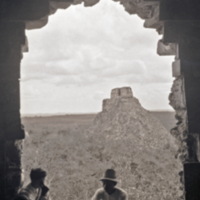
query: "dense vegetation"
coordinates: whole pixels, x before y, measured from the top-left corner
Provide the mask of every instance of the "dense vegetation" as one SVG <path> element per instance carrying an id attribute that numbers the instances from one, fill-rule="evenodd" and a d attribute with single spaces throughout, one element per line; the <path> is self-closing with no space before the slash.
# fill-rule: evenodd
<path id="1" fill-rule="evenodd" d="M 96 189 L 102 186 L 99 180 L 106 168 L 115 168 L 121 181 L 120 186 L 127 191 L 131 200 L 137 199 L 138 200 L 174 200 L 180 197 L 178 172 L 180 171 L 180 163 L 174 157 L 176 151 L 176 147 L 171 137 L 165 128 L 153 117 L 145 110 L 140 105 L 136 100 L 125 103 L 119 99 L 116 105 L 108 112 L 102 112 L 97 115 L 93 124 L 89 127 L 89 120 L 84 118 L 77 120 L 70 120 L 64 117 L 60 118 L 32 118 L 24 121 L 26 131 L 28 134 L 24 143 L 23 164 L 27 178 L 31 168 L 36 167 L 41 167 L 47 170 L 48 174 L 47 182 L 50 186 L 51 196 L 53 200 L 86 200 L 90 199 Z"/>

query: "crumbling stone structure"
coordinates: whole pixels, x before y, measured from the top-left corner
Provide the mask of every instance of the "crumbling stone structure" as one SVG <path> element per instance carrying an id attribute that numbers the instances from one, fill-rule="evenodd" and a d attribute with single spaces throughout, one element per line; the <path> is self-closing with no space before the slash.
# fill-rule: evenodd
<path id="1" fill-rule="evenodd" d="M 185 167 L 184 172 L 180 172 L 181 177 L 181 181 L 185 181 L 186 200 L 196 200 L 200 198 L 198 191 L 194 189 L 199 185 L 199 178 L 194 175 L 200 173 L 198 169 L 200 158 L 199 147 L 200 121 L 200 64 L 199 47 L 200 27 L 199 23 L 200 17 L 199 12 L 200 8 L 200 4 L 199 0 L 114 0 L 121 3 L 129 14 L 136 14 L 144 20 L 144 28 L 153 28 L 164 37 L 158 42 L 157 54 L 161 55 L 174 55 L 175 59 L 173 66 L 173 75 L 175 79 L 169 99 L 172 106 L 176 110 L 177 126 L 170 131 L 176 137 L 179 144 L 179 151 L 177 155 L 181 160 Z M 0 0 L 0 7 L 1 18 L 0 25 L 0 39 L 1 43 L 0 48 L 0 86 L 0 113 L 1 117 L 0 124 L 1 131 L 0 136 L 0 189 L 0 194 L 1 200 L 10 200 L 15 194 L 21 180 L 21 171 L 20 156 L 22 148 L 22 141 L 24 138 L 24 132 L 21 127 L 19 110 L 20 110 L 19 80 L 20 76 L 20 63 L 22 56 L 22 51 L 27 50 L 27 43 L 25 33 L 25 29 L 31 29 L 40 28 L 46 25 L 48 21 L 48 16 L 55 13 L 58 8 L 66 9 L 71 5 L 84 3 L 84 6 L 92 6 L 99 2 L 99 0 Z M 195 174 L 191 173 L 195 171 Z"/>

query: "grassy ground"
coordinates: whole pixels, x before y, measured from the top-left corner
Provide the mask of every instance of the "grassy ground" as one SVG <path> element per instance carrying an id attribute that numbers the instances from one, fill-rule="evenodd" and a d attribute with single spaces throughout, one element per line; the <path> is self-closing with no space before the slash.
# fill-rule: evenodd
<path id="1" fill-rule="evenodd" d="M 129 199 L 134 200 L 148 200 L 152 199 L 157 200 L 175 200 L 179 195 L 179 180 L 177 174 L 180 169 L 180 167 L 171 155 L 175 154 L 174 149 L 170 149 L 170 146 L 164 146 L 158 151 L 148 147 L 149 140 L 144 140 L 133 135 L 125 137 L 122 142 L 116 138 L 109 139 L 106 135 L 101 135 L 97 133 L 85 131 L 90 127 L 93 120 L 96 116 L 94 113 L 87 115 L 75 115 L 36 117 L 25 117 L 22 119 L 27 135 L 24 145 L 24 150 L 22 158 L 23 166 L 25 170 L 26 181 L 31 168 L 41 167 L 48 171 L 47 184 L 49 185 L 52 199 L 61 200 L 87 200 L 91 198 L 97 188 L 101 187 L 101 183 L 99 179 L 103 174 L 104 170 L 109 167 L 115 168 L 118 173 L 118 177 L 121 181 L 119 185 L 129 193 Z M 160 137 L 155 139 L 159 141 Z M 164 117 L 165 121 L 169 121 Z"/>

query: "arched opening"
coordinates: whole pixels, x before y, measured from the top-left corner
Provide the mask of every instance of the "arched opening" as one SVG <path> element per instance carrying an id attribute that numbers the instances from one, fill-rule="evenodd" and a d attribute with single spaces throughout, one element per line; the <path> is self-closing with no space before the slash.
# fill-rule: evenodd
<path id="1" fill-rule="evenodd" d="M 122 186 L 125 185 L 126 189 L 130 194 L 130 198 L 132 199 L 140 197 L 146 199 L 151 198 L 164 198 L 169 199 L 179 194 L 177 193 L 178 189 L 178 183 L 169 180 L 165 181 L 163 177 L 159 177 L 162 172 L 164 176 L 169 177 L 168 170 L 172 169 L 178 172 L 178 170 L 174 164 L 174 163 L 169 160 L 167 160 L 168 156 L 162 157 L 158 151 L 159 155 L 155 155 L 156 151 L 152 152 L 145 149 L 146 153 L 145 155 L 139 155 L 136 151 L 141 152 L 141 149 L 130 149 L 128 154 L 124 155 L 124 157 L 116 150 L 115 155 L 111 152 L 116 149 L 120 142 L 113 142 L 109 141 L 108 145 L 113 147 L 110 149 L 101 145 L 105 139 L 100 137 L 99 136 L 98 140 L 94 138 L 90 135 L 85 138 L 85 134 L 80 136 L 80 131 L 76 131 L 80 127 L 74 127 L 66 126 L 61 130 L 55 129 L 55 132 L 53 134 L 47 129 L 38 131 L 44 134 L 39 139 L 39 133 L 34 139 L 35 147 L 40 146 L 45 147 L 37 152 L 38 156 L 34 158 L 34 160 L 30 162 L 28 168 L 32 167 L 34 162 L 42 165 L 42 160 L 43 162 L 45 157 L 49 159 L 45 162 L 45 167 L 49 170 L 49 174 L 51 174 L 51 178 L 53 188 L 56 188 L 53 193 L 56 197 L 61 199 L 66 197 L 68 194 L 67 198 L 75 198 L 77 199 L 84 196 L 85 199 L 90 198 L 92 193 L 99 185 L 97 185 L 97 180 L 105 166 L 118 167 L 117 169 L 121 172 Z M 116 52 L 119 52 L 114 59 L 120 55 L 126 56 L 120 60 L 125 60 L 125 62 L 121 62 L 120 64 L 112 62 L 106 62 L 107 60 L 112 61 L 111 58 L 102 61 L 100 58 L 107 55 L 97 49 L 96 60 L 93 57 L 93 52 L 89 52 L 89 58 L 86 52 L 86 58 L 80 61 L 79 65 L 90 60 L 94 61 L 94 65 L 97 64 L 102 63 L 99 67 L 101 70 L 104 63 L 105 67 L 111 68 L 111 70 L 107 72 L 107 79 L 111 79 L 113 77 L 112 74 L 118 70 L 117 73 L 123 73 L 124 65 L 130 66 L 123 75 L 132 75 L 137 73 L 137 76 L 125 77 L 125 81 L 129 78 L 128 82 L 122 82 L 119 86 L 124 86 L 121 84 L 129 84 L 133 79 L 137 79 L 138 83 L 138 94 L 141 90 L 140 85 L 144 85 L 144 79 L 146 83 L 148 81 L 150 82 L 146 87 L 146 93 L 150 94 L 150 90 L 157 85 L 158 87 L 158 82 L 164 82 L 167 80 L 162 80 L 163 76 L 158 76 L 157 71 L 160 67 L 152 61 L 147 61 L 147 64 L 140 62 L 146 60 L 150 57 L 150 52 L 154 52 L 148 50 L 149 46 L 146 44 L 152 45 L 152 41 L 148 40 L 146 38 L 146 34 L 144 34 L 145 37 L 141 38 L 141 40 L 146 39 L 143 47 L 145 49 L 140 49 L 140 53 L 138 51 L 134 58 L 135 59 L 142 55 L 145 55 L 145 57 L 141 57 L 139 61 L 131 63 L 132 59 L 133 53 L 136 52 L 136 49 L 131 49 L 129 42 L 126 38 L 132 39 L 132 42 L 137 42 L 137 40 L 131 38 L 131 35 L 123 34 L 123 30 L 118 30 L 123 23 L 126 23 L 126 20 L 120 19 L 119 17 L 117 18 L 123 22 L 119 22 L 119 27 L 113 26 L 110 30 L 115 30 L 122 34 L 124 40 L 120 41 L 118 45 L 126 43 L 125 44 L 123 51 L 117 49 Z M 30 77 L 30 72 L 26 73 L 28 77 L 22 77 L 22 81 L 26 78 L 30 80 L 40 78 L 41 72 L 33 76 L 34 70 Z M 169 68 L 168 64 L 163 65 L 163 61 L 159 64 L 162 65 L 162 73 L 166 75 L 170 70 L 168 72 L 167 68 Z M 59 148 L 57 152 L 48 157 L 49 154 L 46 154 L 50 148 L 51 150 L 53 145 L 55 147 L 54 149 Z M 56 167 L 56 165 L 52 167 L 55 158 L 57 160 L 57 164 L 61 165 L 64 170 L 61 172 L 59 168 Z M 47 65 L 46 70 L 48 71 L 42 71 L 44 76 L 53 68 L 47 68 L 56 63 Z M 77 49 L 81 41 L 75 41 L 83 36 L 79 33 L 80 37 L 76 36 L 73 42 L 77 42 Z M 112 43 L 119 41 L 119 35 L 118 38 L 109 38 L 106 42 L 109 43 L 111 39 L 113 40 Z M 99 98 L 100 99 L 108 97 L 108 93 L 115 85 L 109 87 L 106 95 Z M 128 140 L 123 140 L 123 142 L 127 147 L 131 147 L 131 143 L 128 143 Z M 64 84 L 68 77 L 62 81 L 58 80 L 57 84 L 61 87 L 61 83 Z M 95 77 L 88 81 L 90 84 L 95 82 L 95 79 L 99 73 Z M 82 29 L 85 30 L 87 26 L 94 27 L 87 22 L 86 27 L 82 25 Z M 149 76 L 153 69 L 157 72 L 150 78 Z M 103 49 L 109 48 L 104 41 L 102 45 Z M 167 152 L 170 150 L 166 145 L 162 150 Z M 132 32 L 131 28 L 127 26 L 122 28 L 125 30 L 130 28 L 128 32 Z M 163 87 L 157 91 L 159 97 L 163 89 Z M 128 71 L 137 65 L 136 71 Z M 159 138 L 155 138 L 155 143 L 159 144 Z M 37 66 L 37 62 L 36 64 L 37 70 L 42 69 L 42 66 Z M 79 92 L 82 90 L 80 86 L 84 82 L 78 82 L 80 88 Z M 85 164 L 83 157 L 85 155 L 89 156 L 85 160 Z M 54 49 L 58 50 L 57 44 L 58 45 L 55 41 L 54 43 L 56 47 Z M 151 88 L 151 81 L 156 84 Z M 103 158 L 102 162 L 102 154 L 109 156 Z M 118 64 L 118 68 L 112 68 L 113 66 Z M 62 165 L 66 161 L 69 166 Z M 89 40 L 87 37 L 85 43 L 88 44 Z M 57 71 L 53 72 L 53 76 L 56 76 Z M 172 191 L 173 185 L 176 185 L 176 188 Z M 139 50 L 139 47 L 141 42 L 136 45 Z M 109 51 L 115 50 L 112 46 Z M 145 71 L 148 66 L 151 70 Z M 36 86 L 36 82 L 31 84 L 35 87 Z M 129 63 L 124 59 L 128 57 L 127 61 L 131 60 Z M 58 70 L 58 74 L 62 73 L 64 72 Z M 133 88 L 133 93 L 135 93 L 135 87 L 131 87 Z M 59 183 L 63 186 L 61 191 L 60 187 Z M 118 81 L 121 76 L 117 76 L 117 81 Z M 25 152 L 31 151 L 32 154 L 32 149 L 29 149 Z M 97 39 L 93 39 L 93 43 L 95 43 Z M 83 53 L 85 49 L 83 47 L 81 53 Z M 68 55 L 75 53 L 70 51 Z M 67 69 L 68 63 L 64 63 Z M 55 66 L 55 70 L 59 68 L 59 66 Z M 38 89 L 42 89 L 40 85 L 38 85 Z M 149 152 L 149 158 L 145 157 Z M 116 160 L 111 158 L 113 154 Z M 135 158 L 131 158 L 131 155 L 135 155 Z M 80 72 L 84 73 L 85 68 Z M 38 126 L 36 127 L 35 132 L 36 134 Z M 141 132 L 145 133 L 146 130 L 142 130 Z M 42 96 L 38 92 L 38 97 Z M 44 95 L 44 101 L 46 101 L 46 97 Z M 82 96 L 86 97 L 85 92 Z M 94 170 L 94 167 L 99 169 L 98 170 Z M 125 120 L 122 115 L 122 123 L 124 119 Z M 66 144 L 67 148 L 63 150 Z M 128 149 L 125 149 L 125 152 L 128 152 Z M 65 172 L 67 173 L 65 178 L 62 178 L 65 176 Z M 107 12 L 103 9 L 104 14 Z M 94 150 L 97 145 L 98 149 Z M 156 177 L 155 181 L 151 180 Z M 47 137 L 50 142 L 48 144 Z M 120 154 L 119 158 L 116 154 Z M 132 175 L 130 179 L 129 173 Z M 150 192 L 153 196 L 149 196 Z M 51 43 L 46 43 L 47 46 Z M 136 168 L 140 169 L 137 172 Z M 140 38 L 138 33 L 138 40 Z M 125 51 L 130 48 L 128 52 Z M 139 124 L 138 127 L 143 126 Z M 121 149 L 124 148 L 122 144 Z M 134 180 L 138 180 L 137 181 L 133 183 Z M 73 189 L 76 187 L 77 191 Z M 37 58 L 33 59 L 38 61 Z M 69 48 L 66 46 L 66 50 Z M 54 59 L 57 59 L 56 55 Z M 83 144 L 84 148 L 81 148 Z M 33 149 L 37 151 L 37 148 Z M 109 162 L 110 159 L 113 162 Z M 144 168 L 146 164 L 147 168 Z M 101 20 L 98 21 L 100 24 Z M 75 84 L 77 82 L 72 82 Z M 33 131 L 32 135 L 35 133 Z M 28 158 L 28 153 L 26 158 Z M 52 169 L 53 167 L 53 171 L 50 171 Z M 63 194 L 58 194 L 61 192 Z M 134 130 L 134 127 L 131 128 Z M 52 46 L 48 46 L 49 48 Z M 54 56 L 53 54 L 51 58 Z M 152 99 L 156 99 L 155 97 Z M 158 163 L 162 163 L 158 165 Z M 80 70 L 79 68 L 76 69 Z M 149 170 L 148 172 L 147 167 Z M 30 53 L 31 56 L 31 50 Z"/>
<path id="2" fill-rule="evenodd" d="M 199 174 L 200 151 L 199 140 L 200 129 L 198 116 L 200 111 L 199 102 L 200 104 L 200 90 L 199 67 L 200 63 L 199 54 L 200 50 L 199 39 L 199 1 L 195 0 L 191 2 L 186 0 L 181 1 L 165 0 L 158 0 L 154 1 L 148 0 L 119 0 L 129 14 L 136 14 L 145 20 L 144 27 L 156 29 L 159 34 L 163 34 L 163 38 L 158 43 L 157 51 L 159 55 L 175 55 L 175 60 L 172 64 L 172 73 L 175 78 L 169 97 L 170 103 L 176 112 L 175 116 L 178 122 L 171 132 L 175 137 L 178 144 L 178 150 L 176 156 L 181 160 L 184 170 L 179 173 L 181 185 L 185 184 L 182 188 L 183 194 L 180 198 L 193 198 L 198 200 L 200 194 L 198 193 L 199 177 L 195 174 Z M 54 14 L 58 8 L 67 8 L 71 5 L 79 4 L 83 2 L 85 7 L 94 5 L 100 1 L 98 0 L 23 0 L 16 1 L 12 0 L 2 0 L 0 8 L 1 13 L 0 34 L 1 45 L 0 48 L 0 66 L 1 85 L 0 89 L 1 95 L 1 119 L 0 123 L 1 131 L 0 137 L 1 159 L 0 166 L 2 170 L 0 174 L 0 183 L 2 188 L 0 195 L 6 199 L 12 199 L 20 185 L 22 171 L 21 164 L 22 140 L 25 138 L 24 131 L 21 127 L 20 111 L 20 90 L 19 86 L 21 53 L 21 49 L 26 49 L 25 34 L 25 29 L 33 29 L 40 28 L 47 24 L 49 15 Z M 130 88 L 116 88 L 111 94 L 111 98 L 103 100 L 103 111 L 99 118 L 103 117 L 106 123 L 109 118 L 107 109 L 111 108 L 113 99 L 112 97 L 120 99 L 130 96 Z M 129 121 L 127 117 L 122 114 L 117 118 L 121 123 Z M 119 101 L 127 106 L 128 101 Z M 127 107 L 122 107 L 121 111 L 127 110 Z M 120 91 L 121 96 L 115 96 Z M 136 164 L 130 166 L 138 166 Z M 198 184 L 190 184 L 191 182 Z M 139 101 L 135 100 L 135 103 Z"/>
<path id="3" fill-rule="evenodd" d="M 66 10 L 59 10 L 53 15 L 49 17 L 48 25 L 40 29 L 26 31 L 29 43 L 29 53 L 25 53 L 22 60 L 21 79 L 21 100 L 21 112 L 27 114 L 34 114 L 34 112 L 48 114 L 51 106 L 51 113 L 63 113 L 98 112 L 101 108 L 99 102 L 110 95 L 110 90 L 116 87 L 129 86 L 133 89 L 134 95 L 139 98 L 145 108 L 149 110 L 171 110 L 168 101 L 168 97 L 173 79 L 170 66 L 174 57 L 162 57 L 158 56 L 155 50 L 157 47 L 157 41 L 161 38 L 154 29 L 144 29 L 143 25 L 144 21 L 140 19 L 137 15 L 131 15 L 124 11 L 123 6 L 118 3 L 110 1 L 102 1 L 93 7 L 85 8 L 81 5 L 72 6 Z M 62 108 L 57 106 L 65 104 Z M 40 102 L 44 106 L 39 106 Z"/>

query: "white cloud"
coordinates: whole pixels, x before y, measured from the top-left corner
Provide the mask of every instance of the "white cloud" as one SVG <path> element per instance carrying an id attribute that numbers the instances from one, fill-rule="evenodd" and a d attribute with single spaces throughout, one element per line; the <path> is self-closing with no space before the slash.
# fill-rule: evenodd
<path id="1" fill-rule="evenodd" d="M 133 91 L 137 91 L 138 98 L 149 108 L 168 108 L 167 97 L 168 88 L 172 81 L 171 72 L 171 58 L 161 58 L 156 53 L 156 47 L 159 37 L 155 30 L 147 29 L 143 29 L 143 21 L 136 16 L 130 15 L 124 11 L 123 7 L 118 3 L 105 0 L 101 0 L 101 2 L 92 8 L 83 8 L 83 5 L 72 6 L 66 10 L 58 10 L 55 15 L 49 17 L 49 23 L 41 29 L 37 30 L 27 31 L 30 52 L 24 55 L 22 62 L 21 82 L 22 112 L 26 113 L 33 112 L 59 112 L 63 110 L 66 112 L 87 112 L 98 111 L 100 102 L 104 98 L 108 98 L 111 88 L 125 86 L 131 86 Z M 148 92 L 149 84 L 151 88 L 151 96 Z M 155 101 L 159 101 L 160 103 L 153 104 Z"/>

